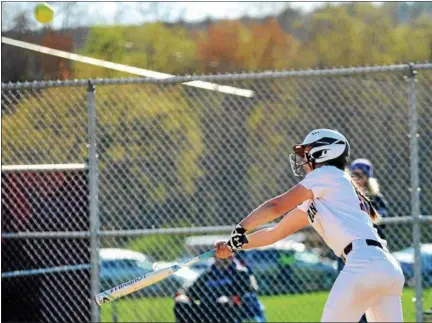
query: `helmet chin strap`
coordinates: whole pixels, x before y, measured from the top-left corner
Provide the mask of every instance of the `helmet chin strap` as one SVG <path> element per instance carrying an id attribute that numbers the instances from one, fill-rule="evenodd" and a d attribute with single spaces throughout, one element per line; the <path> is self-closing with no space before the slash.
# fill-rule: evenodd
<path id="1" fill-rule="evenodd" d="M 316 158 L 311 157 L 310 153 L 306 153 L 305 156 L 306 154 L 307 161 L 311 163 L 312 164 L 311 166 L 312 170 L 314 170 L 316 166 L 315 159 Z"/>

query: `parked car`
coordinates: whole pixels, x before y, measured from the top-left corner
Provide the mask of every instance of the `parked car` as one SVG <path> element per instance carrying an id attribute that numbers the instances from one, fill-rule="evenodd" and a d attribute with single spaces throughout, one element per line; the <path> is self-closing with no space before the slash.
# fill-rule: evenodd
<path id="1" fill-rule="evenodd" d="M 413 287 L 415 283 L 414 276 L 414 247 L 409 247 L 402 250 L 392 253 L 395 258 L 400 262 L 406 281 L 406 286 Z M 424 287 L 432 287 L 432 244 L 422 244 L 421 247 L 420 260 L 421 258 L 422 279 L 422 283 Z"/>
<path id="2" fill-rule="evenodd" d="M 174 277 L 178 283 L 179 283 L 182 288 L 186 288 L 190 286 L 201 274 L 203 272 L 202 265 L 203 264 L 198 263 L 191 266 L 185 267 L 181 269 L 174 274 Z M 178 264 L 180 261 L 176 262 L 158 262 L 157 264 L 159 269 L 169 267 L 175 264 Z"/>
<path id="3" fill-rule="evenodd" d="M 132 250 L 116 248 L 101 248 L 99 253 L 100 261 L 100 274 L 101 290 L 106 290 L 125 282 L 153 271 L 154 260 L 143 254 Z M 195 280 L 197 274 L 191 270 L 183 269 L 177 273 L 158 283 L 145 288 L 131 295 L 135 296 L 138 295 L 149 297 L 173 296 L 180 287 L 188 286 L 189 281 Z M 174 264 L 167 262 L 157 262 L 158 268 L 162 268 Z"/>
<path id="4" fill-rule="evenodd" d="M 228 241 L 231 235 L 202 235 L 198 236 L 191 236 L 185 239 L 185 248 L 188 255 L 184 257 L 186 259 L 201 253 L 205 252 L 214 248 L 215 242 L 220 241 Z M 306 235 L 302 231 L 297 233 L 293 234 L 287 239 L 282 241 L 287 241 L 304 242 Z"/>
<path id="5" fill-rule="evenodd" d="M 257 249 L 238 252 L 238 258 L 251 268 L 258 282 L 260 295 L 267 295 L 291 293 L 299 293 L 323 290 L 329 290 L 332 286 L 338 274 L 337 270 L 336 261 L 318 255 L 311 250 L 308 250 L 302 242 L 305 236 L 297 235 L 294 240 L 290 237 L 277 242 L 271 245 Z M 227 240 L 229 236 L 197 236 L 186 238 L 186 249 L 193 254 L 197 254 L 211 249 L 216 241 L 221 240 Z M 205 263 L 201 262 L 191 269 L 201 272 L 209 268 L 212 262 L 210 261 Z"/>
<path id="6" fill-rule="evenodd" d="M 321 257 L 306 249 L 305 244 L 285 239 L 267 247 L 251 250 L 239 253 L 242 259 L 253 271 L 259 283 L 259 293 L 262 295 L 267 295 L 297 293 L 302 293 L 323 290 L 330 290 L 338 274 L 335 261 Z"/>

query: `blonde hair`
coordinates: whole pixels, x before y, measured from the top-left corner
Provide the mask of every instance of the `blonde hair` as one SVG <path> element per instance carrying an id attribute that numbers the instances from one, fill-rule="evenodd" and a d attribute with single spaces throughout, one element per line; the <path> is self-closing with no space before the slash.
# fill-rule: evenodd
<path id="1" fill-rule="evenodd" d="M 370 196 L 376 196 L 380 193 L 380 189 L 379 184 L 376 178 L 368 178 L 367 183 L 367 189 L 369 193 Z"/>
<path id="2" fill-rule="evenodd" d="M 359 186 L 352 177 L 352 175 L 350 175 L 351 179 L 351 182 L 359 198 L 363 199 L 364 203 L 368 206 L 369 212 L 369 216 L 374 224 L 376 224 L 380 221 L 381 217 L 380 215 L 374 207 L 368 195 L 365 191 L 365 190 L 360 187 Z M 368 182 L 368 186 L 367 188 L 371 195 L 371 187 L 374 191 L 375 192 L 379 192 L 379 187 L 378 183 L 375 178 L 370 178 Z M 348 169 L 344 171 L 349 174 L 350 174 Z M 370 180 L 375 180 L 371 182 Z M 369 186 L 372 185 L 372 187 Z"/>

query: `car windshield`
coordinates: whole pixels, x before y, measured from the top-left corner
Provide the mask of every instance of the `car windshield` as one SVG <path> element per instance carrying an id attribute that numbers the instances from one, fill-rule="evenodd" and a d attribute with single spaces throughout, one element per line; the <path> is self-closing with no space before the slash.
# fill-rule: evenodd
<path id="1" fill-rule="evenodd" d="M 432 244 L 422 244 L 421 247 L 421 253 L 430 254 L 432 254 Z M 412 255 L 414 254 L 414 249 L 413 247 L 409 247 L 405 249 L 404 249 L 399 252 L 404 253 Z"/>
<path id="2" fill-rule="evenodd" d="M 209 268 L 210 264 L 207 262 L 199 262 L 201 263 L 197 263 L 190 266 L 190 268 L 191 268 L 199 270 L 204 270 L 208 268 Z"/>
<path id="3" fill-rule="evenodd" d="M 152 263 L 149 261 L 137 261 L 137 266 L 141 268 L 146 270 L 150 270 L 151 272 L 152 268 Z"/>
<path id="4" fill-rule="evenodd" d="M 401 253 L 412 254 L 414 253 L 414 248 L 412 247 L 411 247 L 401 250 Z"/>
<path id="5" fill-rule="evenodd" d="M 250 261 L 252 261 L 256 263 L 265 263 L 277 261 L 281 256 L 281 253 L 277 250 L 273 250 L 269 249 L 271 250 L 264 250 L 260 251 L 252 252 L 249 254 L 247 254 L 249 262 Z M 285 252 L 283 255 L 288 256 L 292 255 L 292 252 Z"/>
<path id="6" fill-rule="evenodd" d="M 101 262 L 101 266 L 106 269 L 116 269 L 135 268 L 141 268 L 147 270 L 152 270 L 152 263 L 147 261 L 142 261 L 130 259 L 120 259 L 116 260 L 106 260 Z"/>
<path id="7" fill-rule="evenodd" d="M 299 252 L 295 254 L 295 258 L 298 260 L 309 263 L 319 263 L 320 261 L 319 257 L 316 255 L 312 253 L 308 252 Z"/>

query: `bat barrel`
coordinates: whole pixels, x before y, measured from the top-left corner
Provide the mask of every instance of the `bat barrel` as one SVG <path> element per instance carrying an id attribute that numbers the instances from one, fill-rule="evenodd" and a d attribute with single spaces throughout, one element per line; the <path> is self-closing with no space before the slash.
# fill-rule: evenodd
<path id="1" fill-rule="evenodd" d="M 95 302 L 99 305 L 111 302 L 116 299 L 156 283 L 164 279 L 172 274 L 180 268 L 178 265 L 175 265 L 170 267 L 158 270 L 150 273 L 144 276 L 141 276 L 117 286 L 111 289 L 98 294 L 95 297 Z"/>
<path id="2" fill-rule="evenodd" d="M 156 283 L 166 278 L 181 269 L 182 267 L 187 266 L 200 261 L 208 259 L 214 256 L 215 250 L 212 250 L 194 258 L 193 259 L 182 264 L 181 265 L 177 264 L 170 267 L 151 272 L 144 276 L 138 277 L 134 279 L 117 286 L 109 290 L 100 293 L 95 296 L 95 302 L 100 306 L 103 304 L 112 302 L 114 300 L 131 293 Z"/>

